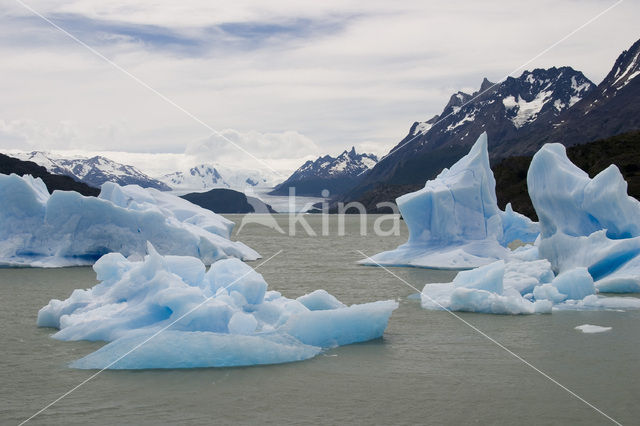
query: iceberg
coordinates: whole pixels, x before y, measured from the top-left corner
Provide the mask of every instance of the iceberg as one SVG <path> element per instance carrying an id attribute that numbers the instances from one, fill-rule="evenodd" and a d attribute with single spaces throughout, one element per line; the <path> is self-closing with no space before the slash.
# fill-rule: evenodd
<path id="1" fill-rule="evenodd" d="M 103 185 L 99 197 L 86 197 L 72 191 L 55 191 L 50 195 L 41 179 L 28 176 L 0 175 L 0 266 L 60 267 L 92 264 L 103 255 L 117 251 L 126 257 L 141 258 L 146 252 L 146 242 L 150 240 L 161 254 L 196 256 L 208 265 L 218 260 L 231 257 L 247 260 L 254 260 L 260 257 L 258 253 L 240 242 L 229 240 L 234 224 L 223 217 L 180 198 L 154 189 L 146 189 L 133 185 L 123 187 L 110 182 Z"/>
<path id="2" fill-rule="evenodd" d="M 541 236 L 538 245 L 539 256 L 548 259 L 556 273 L 563 273 L 579 268 L 586 268 L 599 291 L 617 293 L 640 292 L 640 202 L 627 195 L 627 184 L 616 166 L 612 165 L 591 179 L 588 175 L 569 160 L 564 146 L 559 144 L 546 144 L 534 155 L 527 177 L 529 193 L 540 221 Z"/>
<path id="3" fill-rule="evenodd" d="M 516 249 L 508 258 L 468 271 L 460 272 L 452 283 L 426 285 L 420 295 L 422 306 L 427 309 L 441 309 L 499 314 L 520 314 L 543 313 L 560 310 L 640 309 L 640 299 L 631 297 L 603 297 L 600 292 L 623 293 L 640 291 L 640 202 L 627 195 L 627 185 L 616 166 L 610 166 L 592 179 L 568 159 L 564 145 L 546 144 L 533 158 L 527 177 L 530 197 L 540 220 L 540 234 L 533 247 Z M 591 326 L 585 326 L 583 331 L 588 333 Z"/>
<path id="4" fill-rule="evenodd" d="M 502 260 L 471 270 L 459 272 L 452 283 L 444 283 L 426 284 L 420 294 L 421 306 L 426 309 L 514 315 L 550 313 L 555 310 L 600 310 L 623 309 L 640 309 L 640 299 L 628 297 L 610 297 L 598 296 L 593 280 L 586 268 L 576 268 L 555 276 L 551 268 L 551 263 L 546 260 L 526 261 L 512 259 L 506 262 Z"/>
<path id="5" fill-rule="evenodd" d="M 420 294 L 422 307 L 426 309 L 461 311 L 498 314 L 519 314 L 550 313 L 553 304 L 547 300 L 533 301 L 523 296 L 529 292 L 531 288 L 552 280 L 553 274 L 550 269 L 550 265 L 547 261 L 526 262 L 516 261 L 506 262 L 502 260 L 471 270 L 459 272 L 452 283 L 432 284 L 426 284 Z"/>
<path id="6" fill-rule="evenodd" d="M 539 233 L 537 224 L 521 214 L 514 212 L 509 204 L 504 212 L 498 208 L 495 190 L 495 180 L 489 164 L 486 133 L 482 133 L 468 154 L 448 169 L 444 169 L 434 180 L 428 181 L 423 189 L 401 196 L 396 200 L 400 211 L 409 229 L 409 241 L 393 250 L 380 253 L 358 263 L 367 265 L 412 266 L 441 269 L 463 270 L 485 265 L 500 259 L 509 259 L 512 253 L 507 247 L 510 242 L 517 240 L 527 243 L 534 242 Z"/>
<path id="7" fill-rule="evenodd" d="M 393 300 L 346 306 L 324 290 L 319 290 L 295 299 L 286 298 L 276 291 L 269 290 L 263 277 L 248 265 L 235 258 L 218 260 L 207 271 L 200 259 L 183 256 L 162 256 L 149 243 L 147 256 L 141 261 L 128 260 L 120 253 L 105 254 L 93 266 L 100 283 L 89 289 L 76 289 L 67 300 L 52 300 L 38 312 L 37 326 L 58 328 L 53 338 L 65 341 L 89 340 L 110 342 L 100 349 L 72 363 L 71 367 L 87 369 L 123 369 L 225 367 L 292 362 L 311 358 L 329 348 L 382 337 L 392 313 L 399 305 Z"/>
<path id="8" fill-rule="evenodd" d="M 527 177 L 530 197 L 540 220 L 538 224 L 515 212 L 508 204 L 503 212 L 496 206 L 495 181 L 489 165 L 486 134 L 482 134 L 468 154 L 450 168 L 444 170 L 421 190 L 398 197 L 397 203 L 410 232 L 408 242 L 391 251 L 380 253 L 359 263 L 367 265 L 412 266 L 441 269 L 461 270 L 452 283 L 426 284 L 419 296 L 424 308 L 499 314 L 522 314 L 549 313 L 556 310 L 640 309 L 640 298 L 602 297 L 601 292 L 621 293 L 640 292 L 640 202 L 627 195 L 627 185 L 616 166 L 611 166 L 592 179 L 568 160 L 564 146 L 557 144 L 546 144 L 533 158 Z M 507 246 L 517 240 L 527 244 L 512 250 Z"/>

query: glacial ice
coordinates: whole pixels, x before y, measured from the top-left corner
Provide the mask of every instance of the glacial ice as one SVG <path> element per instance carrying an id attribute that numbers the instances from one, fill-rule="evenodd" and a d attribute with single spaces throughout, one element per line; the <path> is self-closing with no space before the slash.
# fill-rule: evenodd
<path id="1" fill-rule="evenodd" d="M 432 268 L 461 270 L 452 283 L 426 284 L 420 295 L 423 308 L 503 314 L 545 313 L 553 310 L 588 309 L 640 309 L 640 298 L 600 297 L 601 292 L 621 293 L 640 292 L 640 202 L 627 195 L 627 185 L 616 166 L 611 166 L 592 179 L 568 160 L 564 146 L 557 144 L 547 144 L 533 157 L 527 180 L 531 199 L 540 220 L 540 225 L 513 211 L 509 204 L 503 212 L 497 207 L 494 178 L 489 165 L 486 134 L 482 134 L 468 154 L 418 191 L 398 197 L 397 203 L 410 232 L 409 241 L 394 250 L 380 253 L 359 263 L 369 265 L 412 266 Z M 516 240 L 526 243 L 535 243 L 510 250 L 507 245 Z"/>
<path id="2" fill-rule="evenodd" d="M 539 232 L 537 225 L 526 217 L 513 211 L 509 204 L 504 212 L 498 208 L 495 190 L 495 180 L 489 165 L 486 133 L 482 133 L 468 154 L 448 169 L 444 169 L 434 180 L 428 181 L 423 189 L 401 196 L 396 200 L 400 211 L 409 229 L 409 241 L 394 250 L 381 253 L 360 261 L 363 265 L 415 266 L 440 269 L 464 270 L 488 264 L 499 259 L 508 259 L 512 253 L 506 246 L 515 239 L 528 243 L 534 242 Z"/>
<path id="3" fill-rule="evenodd" d="M 141 261 L 132 261 L 117 253 L 104 254 L 93 266 L 100 284 L 86 290 L 77 289 L 64 301 L 52 300 L 38 312 L 38 326 L 59 328 L 53 337 L 65 341 L 85 340 L 110 342 L 98 350 L 72 363 L 72 367 L 90 369 L 112 368 L 117 369 L 215 367 L 281 363 L 308 359 L 328 348 L 382 337 L 391 314 L 399 304 L 392 300 L 347 306 L 325 291 L 319 290 L 296 299 L 288 299 L 276 291 L 270 291 L 261 275 L 237 258 L 216 261 L 207 272 L 201 260 L 192 257 L 160 256 L 149 243 L 149 254 Z"/>
<path id="4" fill-rule="evenodd" d="M 640 309 L 640 299 L 631 297 L 602 297 L 599 292 L 612 292 L 623 293 L 640 291 L 640 202 L 627 195 L 627 186 L 616 166 L 611 166 L 592 179 L 567 159 L 565 147 L 558 144 L 547 144 L 534 156 L 528 174 L 529 192 L 540 221 L 541 233 L 533 247 L 519 248 L 504 259 L 470 271 L 460 272 L 451 284 L 426 284 L 420 296 L 422 306 L 428 309 L 443 309 L 501 314 L 541 313 L 561 310 Z"/>
<path id="5" fill-rule="evenodd" d="M 539 256 L 549 260 L 555 273 L 561 273 L 582 267 L 586 268 L 595 282 L 595 287 L 602 292 L 626 293 L 640 291 L 640 202 L 627 195 L 627 184 L 615 165 L 610 166 L 592 179 L 568 159 L 565 147 L 559 144 L 547 144 L 533 157 L 527 180 L 530 196 L 540 220 L 541 235 L 538 245 Z"/>
<path id="6" fill-rule="evenodd" d="M 420 294 L 421 304 L 424 309 L 462 311 L 496 314 L 522 314 L 549 313 L 555 310 L 640 309 L 640 299 L 629 297 L 608 297 L 598 296 L 591 277 L 585 268 L 578 268 L 562 273 L 555 277 L 547 260 L 521 261 L 512 259 L 506 262 L 501 260 L 472 270 L 459 272 L 452 283 L 444 283 L 426 284 Z"/>
<path id="7" fill-rule="evenodd" d="M 462 311 L 499 314 L 522 314 L 547 313 L 551 311 L 552 303 L 547 300 L 532 301 L 522 295 L 528 294 L 531 288 L 551 280 L 553 273 L 549 274 L 550 266 L 547 261 L 527 262 L 514 261 L 508 262 L 501 260 L 472 270 L 459 272 L 452 283 L 432 284 L 426 284 L 420 294 L 422 307 L 426 309 L 445 309 L 453 311 Z"/>
<path id="8" fill-rule="evenodd" d="M 112 183 L 105 183 L 98 198 L 84 196 L 72 191 L 56 191 L 50 196 L 41 179 L 28 176 L 0 175 L 0 266 L 19 266 L 54 267 L 92 264 L 104 254 L 117 251 L 126 257 L 141 258 L 146 252 L 146 242 L 151 241 L 161 254 L 194 256 L 209 264 L 219 259 L 233 257 L 249 260 L 257 259 L 260 255 L 242 243 L 228 240 L 234 223 L 225 218 L 170 194 L 153 189 L 144 189 L 134 185 L 122 187 Z"/>
<path id="9" fill-rule="evenodd" d="M 589 334 L 600 333 L 609 331 L 613 328 L 611 327 L 606 327 L 588 324 L 585 324 L 577 326 L 574 329 L 581 331 L 583 333 Z"/>

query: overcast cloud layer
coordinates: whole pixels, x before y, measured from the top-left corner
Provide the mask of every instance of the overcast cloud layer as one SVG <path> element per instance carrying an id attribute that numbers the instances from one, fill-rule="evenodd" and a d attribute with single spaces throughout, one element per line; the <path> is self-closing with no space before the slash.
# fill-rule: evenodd
<path id="1" fill-rule="evenodd" d="M 327 153 L 336 154 L 355 144 L 357 150 L 384 154 L 406 134 L 411 124 L 439 113 L 453 91 L 476 91 L 483 77 L 497 81 L 616 1 L 420 1 L 410 2 L 344 1 L 301 2 L 277 1 L 194 1 L 176 2 L 142 1 L 29 1 L 25 2 L 274 168 L 287 174 L 304 160 Z M 260 168 L 264 166 L 66 36 L 13 0 L 5 1 L 0 17 L 0 92 L 0 150 L 49 150 L 83 152 L 117 151 L 113 159 L 129 161 L 154 174 L 197 162 L 212 161 Z M 640 36 L 637 31 L 640 2 L 627 0 L 525 68 L 572 65 L 597 84 L 609 70 L 617 56 Z M 138 153 L 128 157 L 123 152 Z"/>

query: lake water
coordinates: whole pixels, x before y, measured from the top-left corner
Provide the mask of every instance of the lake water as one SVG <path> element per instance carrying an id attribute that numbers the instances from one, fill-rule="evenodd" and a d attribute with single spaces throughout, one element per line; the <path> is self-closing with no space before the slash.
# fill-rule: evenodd
<path id="1" fill-rule="evenodd" d="M 267 258 L 282 248 L 283 252 L 259 268 L 271 287 L 292 298 L 322 287 L 347 304 L 386 299 L 399 299 L 400 307 L 394 312 L 383 340 L 335 348 L 311 360 L 288 364 L 245 368 L 135 371 L 105 371 L 35 418 L 28 424 L 257 424 L 533 424 L 605 424 L 610 421 L 448 313 L 422 310 L 417 302 L 406 297 L 415 292 L 381 268 L 357 266 L 355 262 L 362 257 L 356 249 L 370 255 L 407 241 L 404 225 L 400 236 L 379 237 L 371 234 L 372 220 L 368 225 L 369 236 L 359 236 L 359 217 L 345 217 L 346 236 L 337 236 L 338 216 L 331 216 L 329 236 L 309 237 L 299 228 L 296 236 L 283 235 L 256 224 L 246 225 L 238 237 Z M 559 312 L 548 315 L 512 316 L 464 314 L 460 316 L 623 424 L 637 424 L 640 417 L 640 312 L 597 312 Z M 99 348 L 103 343 L 59 342 L 49 337 L 54 330 L 35 327 L 37 311 L 52 298 L 65 299 L 74 288 L 87 288 L 97 283 L 91 268 L 57 269 L 0 269 L 0 424 L 17 424 L 90 376 L 94 372 L 69 369 L 66 364 Z M 392 271 L 420 289 L 426 282 L 445 282 L 453 279 L 453 272 L 398 268 Z M 584 323 L 614 327 L 610 332 L 586 335 L 573 329 Z M 309 223 L 320 233 L 322 216 L 308 214 Z M 281 227 L 287 231 L 288 216 L 276 216 Z"/>

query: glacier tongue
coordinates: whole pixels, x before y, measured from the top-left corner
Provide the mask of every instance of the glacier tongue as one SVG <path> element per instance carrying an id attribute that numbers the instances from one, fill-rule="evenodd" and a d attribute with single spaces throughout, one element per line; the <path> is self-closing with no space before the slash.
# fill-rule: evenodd
<path id="1" fill-rule="evenodd" d="M 486 133 L 482 133 L 468 154 L 448 169 L 444 169 L 434 180 L 428 181 L 423 189 L 398 197 L 397 204 L 410 232 L 409 241 L 394 250 L 381 253 L 359 263 L 369 265 L 415 266 L 442 269 L 469 269 L 490 263 L 498 259 L 508 259 L 511 253 L 506 247 L 511 241 L 518 239 L 524 242 L 533 242 L 538 234 L 537 225 L 524 216 L 513 211 L 510 206 L 503 212 L 498 208 L 495 190 L 495 180 L 489 165 Z"/>
<path id="2" fill-rule="evenodd" d="M 0 202 L 3 207 L 0 211 L 0 266 L 15 266 L 55 267 L 92 264 L 105 253 L 116 252 L 140 258 L 145 254 L 147 241 L 152 242 L 162 254 L 194 256 L 209 264 L 219 259 L 234 257 L 247 260 L 257 259 L 260 255 L 242 243 L 228 240 L 234 223 L 218 215 L 194 205 L 182 199 L 154 189 L 146 189 L 133 185 L 122 187 L 113 183 L 105 183 L 98 198 L 86 197 L 71 191 L 56 191 L 50 196 L 43 182 L 30 176 L 0 175 Z"/>
<path id="3" fill-rule="evenodd" d="M 54 338 L 67 341 L 84 340 L 103 340 L 111 343 L 73 363 L 72 367 L 90 369 L 112 368 L 117 369 L 221 367 L 291 362 L 311 358 L 327 348 L 378 338 L 382 336 L 392 313 L 399 305 L 393 300 L 346 306 L 325 291 L 317 291 L 296 300 L 287 298 L 275 291 L 269 291 L 263 277 L 249 266 L 237 259 L 218 260 L 206 273 L 204 266 L 198 259 L 178 256 L 160 256 L 149 243 L 149 253 L 143 261 L 131 261 L 116 253 L 106 254 L 93 266 L 100 283 L 87 290 L 76 290 L 64 301 L 52 300 L 38 312 L 38 326 L 59 328 Z"/>

